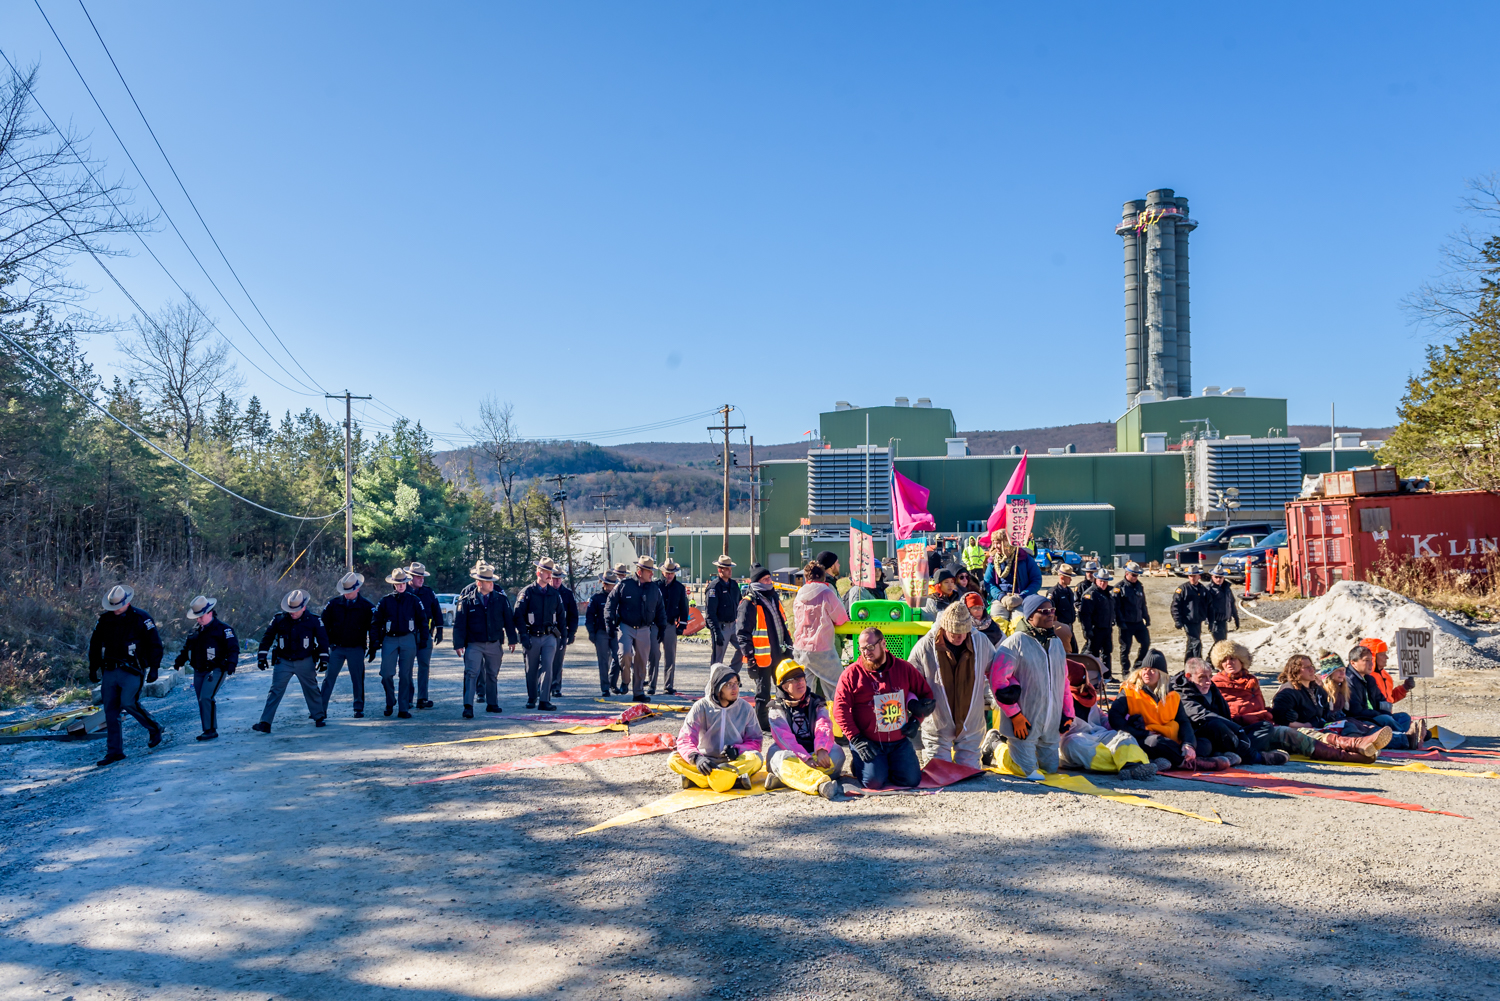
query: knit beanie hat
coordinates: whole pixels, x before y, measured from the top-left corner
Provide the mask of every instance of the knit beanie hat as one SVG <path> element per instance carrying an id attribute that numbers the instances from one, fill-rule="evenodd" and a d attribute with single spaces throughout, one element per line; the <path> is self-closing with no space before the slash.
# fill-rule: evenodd
<path id="1" fill-rule="evenodd" d="M 1317 675 L 1321 678 L 1328 678 L 1337 670 L 1346 666 L 1337 653 L 1325 651 L 1320 660 L 1317 669 Z"/>
<path id="2" fill-rule="evenodd" d="M 1022 616 L 1029 620 L 1036 610 L 1044 604 L 1050 604 L 1050 598 L 1041 594 L 1032 594 L 1024 598 L 1021 605 Z"/>

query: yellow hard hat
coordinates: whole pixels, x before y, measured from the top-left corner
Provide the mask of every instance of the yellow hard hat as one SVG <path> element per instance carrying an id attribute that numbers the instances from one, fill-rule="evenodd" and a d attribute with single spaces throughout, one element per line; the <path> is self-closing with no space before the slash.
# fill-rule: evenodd
<path id="1" fill-rule="evenodd" d="M 805 672 L 802 666 L 792 659 L 788 658 L 780 662 L 777 666 L 774 673 L 774 683 L 779 688 L 784 681 L 794 673 L 805 677 Z"/>

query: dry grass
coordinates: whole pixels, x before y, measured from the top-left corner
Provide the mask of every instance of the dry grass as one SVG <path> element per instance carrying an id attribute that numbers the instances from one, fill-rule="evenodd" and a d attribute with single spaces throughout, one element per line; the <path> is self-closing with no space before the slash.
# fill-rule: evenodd
<path id="1" fill-rule="evenodd" d="M 1454 570 L 1444 569 L 1431 560 L 1418 561 L 1408 556 L 1386 556 L 1371 569 L 1370 582 L 1397 592 L 1436 609 L 1457 611 L 1479 621 L 1494 621 L 1500 618 L 1500 554 L 1486 554 L 1481 564 L 1467 569 Z"/>
<path id="2" fill-rule="evenodd" d="M 282 596 L 294 587 L 309 590 L 318 608 L 336 591 L 335 583 L 343 570 L 339 566 L 296 571 L 279 581 L 280 569 L 227 560 L 210 563 L 189 575 L 183 568 L 156 567 L 135 575 L 95 571 L 62 586 L 19 572 L 11 572 L 0 586 L 0 705 L 35 699 L 47 707 L 68 699 L 87 683 L 87 654 L 90 635 L 100 613 L 100 597 L 115 583 L 126 583 L 136 591 L 133 604 L 155 617 L 167 650 L 164 662 L 167 666 L 195 626 L 184 617 L 187 604 L 198 594 L 219 598 L 218 614 L 241 635 L 242 646 L 252 646 L 278 609 Z"/>

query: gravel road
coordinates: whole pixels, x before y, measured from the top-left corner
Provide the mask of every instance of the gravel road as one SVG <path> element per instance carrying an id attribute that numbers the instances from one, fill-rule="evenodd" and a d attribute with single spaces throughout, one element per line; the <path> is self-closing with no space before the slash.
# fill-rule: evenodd
<path id="1" fill-rule="evenodd" d="M 459 661 L 444 647 L 434 659 L 436 708 L 408 721 L 351 718 L 345 682 L 324 730 L 299 717 L 300 697 L 288 696 L 271 736 L 251 733 L 269 678 L 250 666 L 223 688 L 221 740 L 197 744 L 196 708 L 183 688 L 154 704 L 170 735 L 154 752 L 127 720 L 128 761 L 96 771 L 103 741 L 0 747 L 0 922 L 8 945 L 0 963 L 0 999 L 113 999 L 712 998 L 1492 998 L 1500 975 L 1500 877 L 1493 864 L 1500 781 L 1305 765 L 1280 770 L 1290 776 L 1467 815 L 1465 819 L 1163 779 L 1137 785 L 1098 779 L 1225 822 L 1222 826 L 987 775 L 933 795 L 830 802 L 793 793 L 754 797 L 588 835 L 575 832 L 679 788 L 660 754 L 416 786 L 448 771 L 609 739 L 615 735 L 551 737 L 409 749 L 407 744 L 537 728 L 510 720 L 524 699 L 515 655 L 503 666 L 504 717 L 459 718 Z M 1430 705 L 1477 747 L 1500 747 L 1499 678 L 1466 674 L 1434 682 Z M 571 657 L 564 710 L 594 708 L 591 658 Z M 707 648 L 685 644 L 681 688 L 702 689 Z"/>

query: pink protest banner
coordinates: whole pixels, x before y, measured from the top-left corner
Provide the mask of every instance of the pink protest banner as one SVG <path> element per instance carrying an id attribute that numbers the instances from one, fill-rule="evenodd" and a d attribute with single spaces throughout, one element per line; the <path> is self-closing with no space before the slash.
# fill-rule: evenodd
<path id="1" fill-rule="evenodd" d="M 1012 494 L 1004 497 L 1006 516 L 1006 533 L 1011 544 L 1018 547 L 1025 545 L 1030 537 L 1035 513 L 1036 499 L 1034 495 L 1024 494 Z"/>
<path id="2" fill-rule="evenodd" d="M 874 545 L 874 530 L 869 524 L 851 517 L 849 550 L 850 558 L 850 580 L 853 585 L 861 587 L 873 587 L 876 581 Z"/>
<path id="3" fill-rule="evenodd" d="M 988 519 L 985 533 L 979 537 L 980 546 L 989 547 L 992 543 L 992 535 L 1002 530 L 1006 524 L 1006 495 L 1018 494 L 1024 489 L 1026 482 L 1027 453 L 1023 452 L 1021 459 L 998 498 Z"/>

